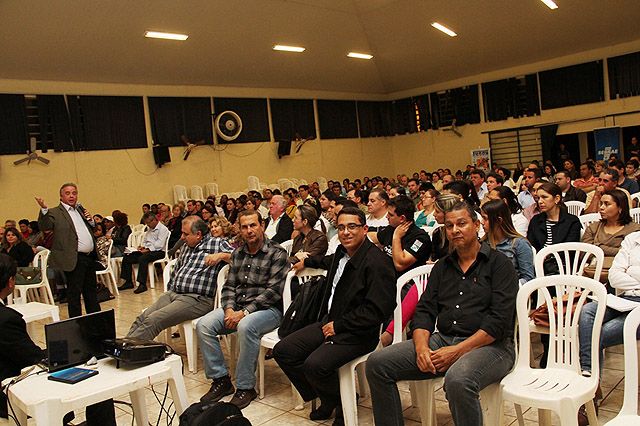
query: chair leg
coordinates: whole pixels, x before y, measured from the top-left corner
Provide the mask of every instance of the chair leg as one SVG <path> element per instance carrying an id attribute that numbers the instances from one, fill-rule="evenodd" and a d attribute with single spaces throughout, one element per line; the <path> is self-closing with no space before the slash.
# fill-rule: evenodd
<path id="1" fill-rule="evenodd" d="M 194 338 L 194 330 L 192 326 L 190 320 L 186 323 L 182 324 L 180 328 L 181 332 L 184 337 L 185 344 L 187 353 L 188 368 L 191 373 L 197 373 L 197 338 Z M 194 348 L 194 343 L 195 345 L 195 351 Z"/>
<path id="2" fill-rule="evenodd" d="M 260 346 L 258 358 L 258 385 L 259 383 L 258 391 L 258 395 L 259 399 L 264 399 L 264 365 L 265 361 L 266 349 L 264 346 Z"/>
<path id="3" fill-rule="evenodd" d="M 483 389 L 480 393 L 481 404 L 484 424 L 489 425 L 503 425 L 503 406 L 501 392 L 501 387 L 499 383 L 494 383 Z"/>
<path id="4" fill-rule="evenodd" d="M 151 262 L 148 266 L 148 274 L 149 278 L 150 288 L 155 288 L 155 265 L 152 263 Z"/>
<path id="5" fill-rule="evenodd" d="M 294 398 L 295 404 L 296 404 L 294 408 L 296 411 L 300 411 L 304 409 L 304 401 L 300 394 L 297 390 L 293 384 L 291 385 L 292 389 L 292 393 Z"/>
<path id="6" fill-rule="evenodd" d="M 114 295 L 118 297 L 119 293 L 117 282 L 113 268 L 112 268 L 108 274 L 109 278 L 108 281 L 110 282 L 109 287 L 113 292 Z"/>
<path id="7" fill-rule="evenodd" d="M 524 426 L 524 419 L 522 410 L 522 406 L 518 404 L 514 404 L 514 408 L 516 412 L 516 414 L 518 421 L 519 426 Z"/>
<path id="8" fill-rule="evenodd" d="M 560 424 L 564 426 L 578 426 L 578 422 L 577 418 L 579 407 L 574 406 L 569 403 L 560 403 L 560 410 L 557 414 L 559 415 L 560 420 Z M 589 424 L 594 425 L 598 424 L 597 418 L 593 424 L 590 419 Z M 591 407 L 594 409 L 594 419 L 595 417 L 595 409 L 592 403 Z"/>
<path id="9" fill-rule="evenodd" d="M 594 425 L 598 424 L 597 416 L 594 403 L 593 400 L 591 400 L 584 405 L 586 405 L 586 409 L 587 415 L 589 422 L 590 425 Z"/>
<path id="10" fill-rule="evenodd" d="M 422 426 L 436 426 L 437 422 L 435 406 L 435 387 L 436 383 L 432 380 L 425 380 L 423 381 L 418 381 L 412 382 L 415 390 L 416 399 L 420 414 Z"/>
<path id="11" fill-rule="evenodd" d="M 364 398 L 367 396 L 368 388 L 368 383 L 366 377 L 365 371 L 365 367 L 366 363 L 362 362 L 356 367 L 356 371 L 358 380 L 358 386 L 360 394 L 360 397 Z"/>
<path id="12" fill-rule="evenodd" d="M 550 426 L 552 425 L 551 418 L 551 412 L 548 410 L 542 409 L 538 409 L 538 413 L 539 425 L 542 426 Z M 576 422 L 577 420 L 577 412 L 576 414 Z"/>
<path id="13" fill-rule="evenodd" d="M 345 426 L 358 426 L 356 398 L 355 377 L 355 367 L 349 363 L 339 368 L 339 373 L 340 393 Z"/>

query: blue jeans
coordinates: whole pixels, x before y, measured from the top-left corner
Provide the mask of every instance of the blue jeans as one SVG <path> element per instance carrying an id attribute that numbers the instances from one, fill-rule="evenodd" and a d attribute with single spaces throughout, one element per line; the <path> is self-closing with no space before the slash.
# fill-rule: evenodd
<path id="1" fill-rule="evenodd" d="M 445 372 L 433 374 L 421 372 L 417 366 L 414 342 L 410 340 L 389 346 L 372 354 L 366 363 L 366 372 L 370 387 L 375 424 L 388 426 L 403 425 L 402 406 L 396 382 L 407 380 L 421 380 L 444 376 L 444 388 L 455 425 L 470 426 L 483 424 L 482 412 L 478 393 L 490 384 L 499 382 L 512 368 L 515 358 L 515 352 L 512 340 L 505 340 L 472 350 L 461 357 Z M 435 332 L 429 339 L 429 347 L 433 350 L 446 346 L 451 346 L 466 340 L 462 337 L 448 337 Z"/>
<path id="2" fill-rule="evenodd" d="M 592 365 L 591 352 L 592 329 L 597 309 L 597 302 L 592 302 L 584 305 L 580 315 L 579 322 L 580 361 L 582 371 L 591 372 Z M 623 330 L 625 320 L 629 312 L 620 312 L 610 308 L 606 308 L 601 329 L 599 353 L 600 361 L 603 357 L 603 350 L 608 347 L 618 345 L 623 343 Z M 640 297 L 630 296 L 620 296 L 631 301 L 640 302 Z M 602 363 L 600 363 L 600 370 L 602 370 Z"/>
<path id="3" fill-rule="evenodd" d="M 215 379 L 228 375 L 227 369 L 218 336 L 231 334 L 237 331 L 237 336 L 240 349 L 236 367 L 236 387 L 243 390 L 254 389 L 256 384 L 256 378 L 255 374 L 261 339 L 263 335 L 275 329 L 281 322 L 282 314 L 280 310 L 274 307 L 254 312 L 240 320 L 236 330 L 227 329 L 224 324 L 224 312 L 222 308 L 217 308 L 199 320 L 196 329 L 204 360 L 206 378 Z"/>

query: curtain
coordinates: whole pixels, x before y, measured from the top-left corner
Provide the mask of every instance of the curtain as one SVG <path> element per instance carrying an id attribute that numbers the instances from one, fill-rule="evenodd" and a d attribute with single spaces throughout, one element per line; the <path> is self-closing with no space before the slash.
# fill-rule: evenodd
<path id="1" fill-rule="evenodd" d="M 540 128 L 541 141 L 542 151 L 544 161 L 551 160 L 556 164 L 554 152 L 557 152 L 556 141 L 556 136 L 558 128 L 557 123 L 552 125 L 547 125 Z"/>
<path id="2" fill-rule="evenodd" d="M 357 109 L 360 137 L 376 137 L 389 136 L 393 135 L 391 102 L 365 101 L 357 101 Z"/>
<path id="3" fill-rule="evenodd" d="M 357 110 L 355 101 L 318 100 L 318 114 L 320 129 L 320 134 L 322 139 L 358 138 Z"/>
<path id="4" fill-rule="evenodd" d="M 250 98 L 214 98 L 214 110 L 216 115 L 228 110 L 233 111 L 239 115 L 242 121 L 242 130 L 238 138 L 230 142 L 224 141 L 222 138 L 218 139 L 219 143 L 263 142 L 270 141 L 267 101 L 266 99 Z"/>
<path id="5" fill-rule="evenodd" d="M 451 125 L 454 119 L 456 120 L 456 126 L 480 122 L 479 105 L 478 85 L 472 85 L 430 94 L 432 102 L 434 124 L 435 128 Z"/>
<path id="6" fill-rule="evenodd" d="M 26 153 L 29 147 L 27 129 L 26 107 L 24 95 L 6 94 L 0 94 L 0 154 L 15 154 Z"/>
<path id="7" fill-rule="evenodd" d="M 539 73 L 542 110 L 591 103 L 604 101 L 604 87 L 603 64 L 601 60 L 587 63 L 545 71 Z"/>
<path id="8" fill-rule="evenodd" d="M 269 99 L 274 137 L 275 141 L 291 141 L 298 137 L 304 139 L 316 139 L 315 118 L 313 100 L 288 99 Z"/>
<path id="9" fill-rule="evenodd" d="M 53 147 L 56 152 L 73 150 L 71 142 L 71 133 L 68 110 L 63 95 L 37 95 L 37 100 L 40 134 L 44 153 L 48 143 L 52 143 Z"/>
<path id="10" fill-rule="evenodd" d="M 610 90 L 610 95 L 611 99 L 622 98 L 640 95 L 640 52 L 609 58 L 607 59 L 608 65 L 608 74 Z"/>
<path id="11" fill-rule="evenodd" d="M 181 137 L 185 136 L 193 143 L 203 140 L 208 144 L 213 144 L 213 134 L 210 98 L 157 97 L 148 97 L 151 127 L 154 144 L 165 146 L 184 146 Z"/>
<path id="12" fill-rule="evenodd" d="M 482 83 L 483 101 L 486 121 L 493 121 L 504 120 L 510 117 L 518 118 L 524 116 L 531 116 L 539 114 L 539 107 L 536 74 L 532 74 L 519 78 L 512 78 Z"/>
<path id="13" fill-rule="evenodd" d="M 391 134 L 399 135 L 417 132 L 416 123 L 416 114 L 414 105 L 411 98 L 405 98 L 403 99 L 395 100 L 390 102 L 391 106 Z"/>

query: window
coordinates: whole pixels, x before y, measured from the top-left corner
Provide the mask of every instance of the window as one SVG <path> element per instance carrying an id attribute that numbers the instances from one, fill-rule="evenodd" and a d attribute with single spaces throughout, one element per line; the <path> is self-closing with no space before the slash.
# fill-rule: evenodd
<path id="1" fill-rule="evenodd" d="M 484 83 L 482 85 L 485 119 L 487 121 L 493 121 L 504 120 L 510 117 L 518 118 L 525 116 L 533 116 L 540 114 L 537 79 L 536 73 L 524 76 L 511 78 Z"/>
<path id="2" fill-rule="evenodd" d="M 457 125 L 461 125 L 480 122 L 479 104 L 478 85 L 472 85 L 430 94 L 433 111 L 434 128 L 451 126 L 455 118 Z"/>
<path id="3" fill-rule="evenodd" d="M 545 71 L 539 73 L 541 105 L 543 110 L 569 106 L 599 102 L 604 101 L 604 92 L 603 61 L 595 61 L 587 63 Z"/>
<path id="4" fill-rule="evenodd" d="M 540 128 L 525 128 L 519 129 L 489 133 L 489 138 L 491 153 L 491 161 L 496 162 L 502 167 L 513 170 L 519 161 L 525 165 L 535 160 L 541 160 L 543 156 L 542 149 L 540 132 Z"/>
<path id="5" fill-rule="evenodd" d="M 609 58 L 607 59 L 608 67 L 608 73 L 611 99 L 622 98 L 640 95 L 640 52 Z"/>

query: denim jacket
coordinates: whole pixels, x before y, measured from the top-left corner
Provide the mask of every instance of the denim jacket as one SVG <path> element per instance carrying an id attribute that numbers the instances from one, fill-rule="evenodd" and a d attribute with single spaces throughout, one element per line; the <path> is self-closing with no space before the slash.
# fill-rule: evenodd
<path id="1" fill-rule="evenodd" d="M 496 250 L 502 253 L 510 259 L 516 270 L 519 280 L 519 284 L 522 285 L 535 277 L 532 245 L 524 238 L 506 238 L 496 245 Z"/>

